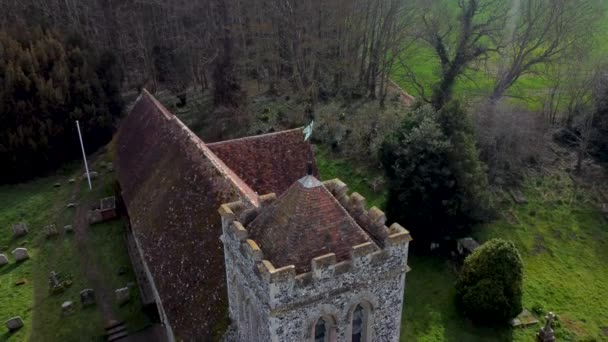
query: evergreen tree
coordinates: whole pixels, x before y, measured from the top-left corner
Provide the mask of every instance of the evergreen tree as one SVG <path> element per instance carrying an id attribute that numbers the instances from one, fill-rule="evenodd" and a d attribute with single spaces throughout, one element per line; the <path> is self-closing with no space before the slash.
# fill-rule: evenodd
<path id="1" fill-rule="evenodd" d="M 451 103 L 438 111 L 427 105 L 413 110 L 404 120 L 399 128 L 385 139 L 380 151 L 383 164 L 390 182 L 390 188 L 387 210 L 391 219 L 407 225 L 417 240 L 428 243 L 457 235 L 459 229 L 465 228 L 471 222 L 483 219 L 488 212 L 488 188 L 487 178 L 474 143 L 473 130 L 465 111 L 456 103 Z"/>
<path id="2" fill-rule="evenodd" d="M 64 42 L 58 33 L 37 28 L 30 31 L 22 29 L 11 32 L 0 32 L 0 165 L 0 183 L 22 181 L 44 173 L 79 155 L 79 145 L 74 121 L 79 119 L 87 141 L 88 150 L 92 152 L 111 138 L 115 123 L 122 110 L 122 103 L 119 92 L 121 76 L 116 63 L 111 57 L 104 56 L 98 57 L 84 47 L 70 41 Z"/>

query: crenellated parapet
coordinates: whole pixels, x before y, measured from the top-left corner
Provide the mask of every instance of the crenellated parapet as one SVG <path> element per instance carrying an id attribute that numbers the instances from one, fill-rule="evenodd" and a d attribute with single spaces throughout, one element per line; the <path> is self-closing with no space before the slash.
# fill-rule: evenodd
<path id="1" fill-rule="evenodd" d="M 219 211 L 222 218 L 223 230 L 222 240 L 227 251 L 234 251 L 244 274 L 249 274 L 255 278 L 269 305 L 273 309 L 300 300 L 312 293 L 327 293 L 341 287 L 346 288 L 356 287 L 357 283 L 373 281 L 381 278 L 388 274 L 394 275 L 408 271 L 407 262 L 408 244 L 412 240 L 409 232 L 396 222 L 389 227 L 386 226 L 386 215 L 376 207 L 366 208 L 366 199 L 356 192 L 349 194 L 346 185 L 338 179 L 322 182 L 325 187 L 354 219 L 358 225 L 372 237 L 372 241 L 352 245 L 346 259 L 339 260 L 334 252 L 311 257 L 309 271 L 297 273 L 295 265 L 275 265 L 265 253 L 263 248 L 250 235 L 246 227 L 267 207 L 277 199 L 274 194 L 259 196 L 259 207 L 251 207 L 240 201 L 222 205 Z"/>
<path id="2" fill-rule="evenodd" d="M 368 209 L 366 207 L 366 200 L 363 196 L 356 192 L 348 194 L 348 189 L 345 183 L 338 179 L 334 179 L 323 182 L 323 184 L 335 197 L 340 203 L 349 213 L 361 227 L 365 230 L 383 247 L 387 244 L 394 245 L 398 239 L 402 243 L 411 241 L 411 237 L 408 231 L 395 222 L 390 228 L 386 226 L 387 219 L 384 212 L 375 206 Z M 394 235 L 398 234 L 400 238 Z"/>

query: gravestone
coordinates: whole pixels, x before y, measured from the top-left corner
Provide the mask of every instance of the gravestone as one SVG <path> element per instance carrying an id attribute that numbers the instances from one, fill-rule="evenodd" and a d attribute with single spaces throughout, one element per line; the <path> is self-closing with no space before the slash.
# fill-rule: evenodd
<path id="1" fill-rule="evenodd" d="M 538 324 L 539 322 L 528 310 L 524 309 L 523 310 L 516 318 L 514 318 L 511 322 L 511 326 L 516 327 L 521 327 L 523 328 Z"/>
<path id="2" fill-rule="evenodd" d="M 129 287 L 123 287 L 125 288 L 120 288 L 115 290 L 116 300 L 119 305 L 120 305 L 124 304 L 130 300 L 130 291 Z"/>
<path id="3" fill-rule="evenodd" d="M 520 189 L 514 189 L 510 191 L 510 193 L 514 200 L 516 204 L 527 204 L 528 201 Z"/>
<path id="4" fill-rule="evenodd" d="M 465 257 L 469 255 L 475 251 L 480 245 L 477 241 L 470 237 L 469 237 L 457 240 L 457 248 L 458 252 L 460 255 Z"/>
<path id="5" fill-rule="evenodd" d="M 71 184 L 75 183 L 75 179 L 74 178 L 70 178 L 68 181 L 69 184 Z"/>
<path id="6" fill-rule="evenodd" d="M 56 188 L 61 186 L 61 183 L 58 182 L 54 184 L 54 188 L 55 186 Z"/>
<path id="7" fill-rule="evenodd" d="M 16 316 L 16 317 L 11 318 L 5 322 L 6 327 L 7 327 L 10 333 L 14 332 L 18 330 L 24 326 L 23 321 L 20 316 Z"/>
<path id="8" fill-rule="evenodd" d="M 5 254 L 0 254 L 0 267 L 9 263 L 8 259 Z"/>
<path id="9" fill-rule="evenodd" d="M 89 175 L 91 179 L 96 179 L 99 175 L 99 173 L 95 171 L 91 171 L 90 170 Z M 82 179 L 87 179 L 87 175 L 86 172 L 82 175 Z"/>
<path id="10" fill-rule="evenodd" d="M 537 341 L 540 342 L 555 342 L 555 336 L 554 332 L 552 328 L 552 322 L 555 317 L 555 315 L 551 312 L 550 311 L 546 317 L 545 316 L 546 321 L 545 326 L 542 328 L 540 330 L 537 334 Z"/>
<path id="11" fill-rule="evenodd" d="M 17 223 L 12 226 L 12 229 L 14 237 L 18 238 L 24 236 L 28 233 L 28 229 L 27 224 L 23 223 Z"/>
<path id="12" fill-rule="evenodd" d="M 58 232 L 55 225 L 53 224 L 45 227 L 44 228 L 45 235 L 47 239 L 58 235 Z"/>
<path id="13" fill-rule="evenodd" d="M 49 277 L 49 285 L 52 290 L 61 286 L 61 284 L 58 278 L 58 274 L 54 271 L 51 271 Z"/>
<path id="14" fill-rule="evenodd" d="M 62 304 L 61 309 L 62 307 L 62 314 L 65 316 L 71 315 L 75 310 L 75 308 L 72 301 L 66 301 Z"/>
<path id="15" fill-rule="evenodd" d="M 75 208 L 77 205 L 77 203 L 75 203 L 71 202 L 73 203 L 68 203 L 67 206 L 67 208 Z"/>
<path id="16" fill-rule="evenodd" d="M 17 262 L 24 261 L 30 258 L 28 252 L 26 248 L 16 248 L 16 249 L 12 251 L 12 254 L 15 259 Z"/>
<path id="17" fill-rule="evenodd" d="M 93 289 L 86 289 L 80 292 L 80 296 L 81 304 L 84 306 L 92 305 L 95 304 L 95 293 Z"/>
<path id="18" fill-rule="evenodd" d="M 64 233 L 73 233 L 74 231 L 73 226 L 71 225 L 67 225 L 65 226 L 64 227 Z"/>

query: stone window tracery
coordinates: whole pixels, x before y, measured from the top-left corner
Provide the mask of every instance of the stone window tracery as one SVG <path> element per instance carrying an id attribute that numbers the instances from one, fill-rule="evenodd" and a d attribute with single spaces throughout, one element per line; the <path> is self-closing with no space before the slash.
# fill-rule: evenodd
<path id="1" fill-rule="evenodd" d="M 319 318 L 314 327 L 313 338 L 313 342 L 334 342 L 336 339 L 336 327 L 335 320 L 331 317 L 322 316 L 324 317 Z"/>
<path id="2" fill-rule="evenodd" d="M 371 342 L 371 318 L 370 318 L 372 309 L 370 304 L 366 302 L 361 302 L 355 306 L 352 312 L 351 327 L 351 342 Z"/>

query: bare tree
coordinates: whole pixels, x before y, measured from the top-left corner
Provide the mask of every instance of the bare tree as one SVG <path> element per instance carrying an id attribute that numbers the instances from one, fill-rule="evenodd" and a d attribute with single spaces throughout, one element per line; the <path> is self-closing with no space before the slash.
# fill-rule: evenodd
<path id="1" fill-rule="evenodd" d="M 432 96 L 428 100 L 437 110 L 451 99 L 454 85 L 456 81 L 472 63 L 488 55 L 489 51 L 496 51 L 499 38 L 507 18 L 507 9 L 502 0 L 457 0 L 458 11 L 454 11 L 447 2 L 431 2 L 422 16 L 423 31 L 421 37 L 434 50 L 440 65 L 440 80 L 433 88 Z"/>
<path id="2" fill-rule="evenodd" d="M 567 0 L 512 0 L 505 36 L 504 48 L 500 49 L 500 62 L 497 69 L 496 79 L 490 97 L 491 103 L 495 104 L 516 81 L 522 76 L 540 71 L 543 66 L 556 63 L 561 59 L 568 57 L 570 53 L 586 49 L 597 23 L 602 18 L 601 9 L 596 0 L 582 0 L 574 2 Z"/>

